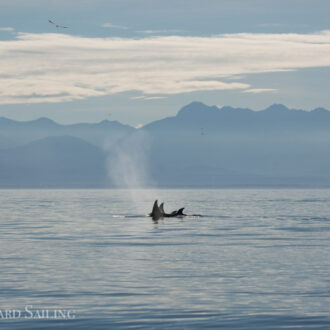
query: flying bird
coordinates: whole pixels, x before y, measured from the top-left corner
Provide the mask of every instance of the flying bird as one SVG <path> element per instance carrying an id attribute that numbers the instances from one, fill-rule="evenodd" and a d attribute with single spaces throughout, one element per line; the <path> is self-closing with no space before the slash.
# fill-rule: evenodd
<path id="1" fill-rule="evenodd" d="M 56 23 L 51 20 L 48 20 L 48 22 L 56 26 L 56 28 L 69 28 L 67 26 L 63 26 Z"/>

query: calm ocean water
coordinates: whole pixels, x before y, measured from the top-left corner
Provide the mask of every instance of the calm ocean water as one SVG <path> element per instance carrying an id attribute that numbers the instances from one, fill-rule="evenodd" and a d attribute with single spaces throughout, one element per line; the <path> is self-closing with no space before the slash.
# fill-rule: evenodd
<path id="1" fill-rule="evenodd" d="M 330 329 L 330 190 L 141 190 L 132 192 L 127 190 L 0 190 L 0 259 L 0 329 L 36 329 L 53 328 L 88 329 L 131 328 L 178 328 L 227 328 L 250 329 L 309 328 Z M 155 198 L 165 202 L 165 210 L 170 211 L 184 206 L 187 214 L 200 214 L 204 216 L 188 216 L 183 219 L 169 218 L 156 223 L 146 216 Z"/>

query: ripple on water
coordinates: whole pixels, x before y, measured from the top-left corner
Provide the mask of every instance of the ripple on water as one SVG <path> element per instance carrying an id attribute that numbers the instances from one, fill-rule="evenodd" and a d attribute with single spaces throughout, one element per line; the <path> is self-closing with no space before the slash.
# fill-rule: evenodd
<path id="1" fill-rule="evenodd" d="M 23 308 L 26 304 L 41 308 L 63 308 L 76 310 L 76 320 L 0 320 L 6 329 L 40 329 L 65 328 L 69 329 L 148 328 L 195 329 L 212 328 L 255 329 L 304 328 L 323 329 L 330 328 L 329 309 L 330 287 L 330 190 L 167 190 L 163 189 L 160 195 L 163 201 L 178 201 L 186 207 L 186 212 L 193 215 L 180 219 L 164 219 L 155 224 L 146 214 L 153 202 L 144 197 L 151 194 L 142 194 L 137 207 L 130 201 L 129 191 L 107 190 L 24 190 L 0 191 L 1 214 L 0 221 L 0 308 Z"/>

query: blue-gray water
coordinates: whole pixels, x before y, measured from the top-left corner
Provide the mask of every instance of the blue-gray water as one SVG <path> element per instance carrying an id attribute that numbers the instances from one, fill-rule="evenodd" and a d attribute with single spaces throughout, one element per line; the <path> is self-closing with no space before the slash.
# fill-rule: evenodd
<path id="1" fill-rule="evenodd" d="M 299 328 L 330 328 L 330 190 L 184 190 L 136 191 L 132 193 L 126 190 L 0 190 L 0 259 L 0 311 L 15 309 L 23 312 L 21 317 L 9 320 L 0 317 L 0 327 L 8 329 L 68 328 L 72 329 L 147 328 L 208 328 L 273 329 L 294 327 Z M 202 214 L 203 217 L 170 218 L 156 223 L 144 215 L 150 211 L 155 196 L 164 201 L 166 211 L 185 206 L 188 214 Z M 36 313 L 41 310 L 71 310 L 75 318 L 68 320 L 55 320 L 39 319 Z M 36 314 L 23 314 L 26 306 Z"/>

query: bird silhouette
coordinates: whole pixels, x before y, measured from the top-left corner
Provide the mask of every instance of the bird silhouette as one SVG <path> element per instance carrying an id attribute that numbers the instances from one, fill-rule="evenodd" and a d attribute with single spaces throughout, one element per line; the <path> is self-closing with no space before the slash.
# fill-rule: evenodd
<path id="1" fill-rule="evenodd" d="M 56 28 L 69 28 L 67 26 L 63 26 L 56 23 L 49 19 L 48 22 L 56 26 Z"/>

